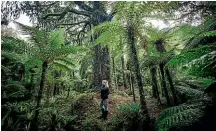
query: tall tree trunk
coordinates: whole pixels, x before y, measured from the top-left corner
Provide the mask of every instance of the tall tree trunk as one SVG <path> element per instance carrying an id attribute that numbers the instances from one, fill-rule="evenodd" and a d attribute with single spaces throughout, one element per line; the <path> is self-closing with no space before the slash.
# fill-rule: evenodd
<path id="1" fill-rule="evenodd" d="M 100 84 L 101 86 L 101 82 L 102 80 L 106 80 L 110 81 L 110 75 L 109 54 L 108 47 L 106 46 L 102 48 L 100 45 L 96 45 L 94 49 L 95 49 L 95 54 L 93 67 L 94 73 L 93 84 L 95 87 L 99 87 Z"/>
<path id="2" fill-rule="evenodd" d="M 54 98 L 57 93 L 57 88 L 58 88 L 57 86 L 57 82 L 55 80 L 54 84 L 53 97 L 54 95 Z M 58 79 L 56 78 L 60 76 L 59 75 L 58 71 L 54 71 L 53 73 L 54 77 L 54 79 Z"/>
<path id="3" fill-rule="evenodd" d="M 122 64 L 122 74 L 124 87 L 126 90 L 127 86 L 126 82 L 125 71 L 124 73 L 125 70 L 124 59 L 123 55 L 121 58 Z"/>
<path id="4" fill-rule="evenodd" d="M 60 83 L 57 83 L 57 87 L 56 90 L 57 88 L 56 94 L 58 94 L 59 96 L 60 92 Z"/>
<path id="5" fill-rule="evenodd" d="M 156 77 L 156 71 L 154 67 L 150 67 L 150 72 L 152 79 L 152 97 L 157 98 L 158 98 L 157 91 L 156 92 L 157 88 L 157 85 L 156 80 L 157 82 Z"/>
<path id="6" fill-rule="evenodd" d="M 157 74 L 155 66 L 154 68 L 153 66 L 150 70 L 150 71 L 152 78 L 152 83 L 153 97 L 158 99 L 158 101 L 161 105 L 161 100 L 160 99 L 158 87 L 157 82 L 158 84 L 157 79 Z"/>
<path id="7" fill-rule="evenodd" d="M 110 63 L 109 59 L 109 55 L 108 46 L 102 47 L 100 45 L 96 45 L 94 48 L 94 55 L 93 72 L 94 72 L 93 79 L 93 83 L 94 87 L 99 87 L 100 84 L 101 86 L 101 82 L 104 78 L 105 79 L 109 81 L 110 81 L 110 67 L 109 63 Z M 103 3 L 98 1 L 94 1 L 93 4 L 93 10 L 98 10 L 97 14 L 94 15 L 97 16 L 94 20 L 92 24 L 94 25 L 92 26 L 96 26 L 104 22 L 109 21 L 113 18 L 113 16 L 109 15 L 103 7 Z M 97 39 L 98 35 L 96 36 L 94 36 L 94 40 Z"/>
<path id="8" fill-rule="evenodd" d="M 126 75 L 126 84 L 129 85 L 130 89 L 130 91 L 132 91 L 131 84 L 131 74 L 129 74 L 132 72 L 130 72 L 130 68 L 128 62 L 126 65 L 127 72 L 128 70 L 130 73 L 128 73 Z"/>
<path id="9" fill-rule="evenodd" d="M 94 53 L 95 57 L 94 55 L 93 71 L 94 72 L 93 77 L 93 83 L 94 87 L 98 87 L 101 83 L 101 74 L 102 76 L 101 72 L 101 68 L 100 61 L 101 54 L 100 50 L 101 52 L 100 45 L 96 45 L 94 48 Z"/>
<path id="10" fill-rule="evenodd" d="M 101 77 L 103 81 L 104 79 L 110 81 L 110 63 L 109 65 L 110 61 L 109 55 L 108 46 L 103 47 L 101 49 L 102 53 L 100 58 L 100 62 L 101 68 L 100 67 L 101 71 Z"/>
<path id="11" fill-rule="evenodd" d="M 46 104 L 49 104 L 49 100 L 52 87 L 50 86 L 48 86 L 46 90 Z"/>
<path id="12" fill-rule="evenodd" d="M 114 56 L 112 57 L 113 69 L 113 78 L 116 89 L 118 89 L 117 81 L 116 72 L 115 63 Z"/>
<path id="13" fill-rule="evenodd" d="M 55 82 L 54 87 L 53 96 L 55 97 L 57 89 L 57 84 Z"/>
<path id="14" fill-rule="evenodd" d="M 178 101 L 177 94 L 176 96 L 176 91 L 173 84 L 172 77 L 171 76 L 168 68 L 165 69 L 165 70 L 168 81 L 170 85 L 171 90 L 173 98 L 174 102 L 173 100 L 174 104 L 174 105 L 178 105 L 179 102 Z"/>
<path id="15" fill-rule="evenodd" d="M 35 90 L 34 92 L 35 88 L 34 79 L 34 74 L 32 72 L 31 75 L 30 81 L 31 85 L 29 91 L 32 95 L 32 97 L 30 98 L 34 99 Z"/>
<path id="16" fill-rule="evenodd" d="M 162 81 L 161 80 L 162 84 L 161 83 L 162 87 L 162 88 L 164 92 L 166 98 L 167 104 L 169 107 L 170 105 L 170 101 L 167 88 L 166 85 L 165 77 L 164 70 L 164 64 L 161 64 L 159 65 L 161 73 L 161 77 Z"/>
<path id="17" fill-rule="evenodd" d="M 131 22 L 129 21 L 127 28 L 128 34 L 128 42 L 130 47 L 131 53 L 132 58 L 135 70 L 137 82 L 138 83 L 140 99 L 140 107 L 141 105 L 140 112 L 140 118 L 139 122 L 138 131 L 142 131 L 146 130 L 147 131 L 151 130 L 151 128 L 150 123 L 151 125 L 150 117 L 148 113 L 147 107 L 145 99 L 143 85 L 141 75 L 139 64 L 139 63 L 135 46 L 135 39 L 133 26 Z"/>
<path id="18" fill-rule="evenodd" d="M 70 86 L 68 86 L 67 99 L 69 97 L 70 91 Z"/>
<path id="19" fill-rule="evenodd" d="M 133 81 L 134 83 L 134 77 L 131 71 L 130 72 L 130 79 L 132 91 L 133 97 L 133 101 L 136 102 L 136 98 L 134 88 Z"/>
<path id="20" fill-rule="evenodd" d="M 160 68 L 158 68 L 157 71 L 158 77 L 160 82 L 158 83 L 159 91 L 159 95 L 160 93 L 163 98 L 165 95 L 164 90 L 163 92 L 162 82 L 162 78 Z"/>
<path id="21" fill-rule="evenodd" d="M 45 60 L 45 62 L 43 62 L 42 68 L 42 72 L 41 77 L 40 86 L 37 99 L 36 104 L 34 116 L 33 121 L 33 126 L 31 126 L 31 130 L 36 131 L 37 131 L 38 127 L 37 126 L 38 123 L 39 109 L 40 106 L 43 93 L 43 91 L 45 84 L 45 80 L 46 70 L 48 66 L 48 64 Z"/>

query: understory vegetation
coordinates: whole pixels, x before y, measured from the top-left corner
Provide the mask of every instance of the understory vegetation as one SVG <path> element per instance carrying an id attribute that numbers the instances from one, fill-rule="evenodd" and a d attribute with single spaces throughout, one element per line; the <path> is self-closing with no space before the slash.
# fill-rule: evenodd
<path id="1" fill-rule="evenodd" d="M 208 1 L 187 1 L 179 2 L 175 1 L 165 2 L 156 1 L 152 2 L 142 1 L 137 2 L 99 1 L 3 1 L 1 7 L 1 114 L 1 130 L 6 131 L 205 131 L 216 130 L 214 123 L 216 115 L 216 2 Z M 102 80 L 107 80 L 109 84 L 108 120 L 99 119 L 100 113 L 100 89 Z M 30 22 L 26 25 L 22 16 L 26 16 Z"/>

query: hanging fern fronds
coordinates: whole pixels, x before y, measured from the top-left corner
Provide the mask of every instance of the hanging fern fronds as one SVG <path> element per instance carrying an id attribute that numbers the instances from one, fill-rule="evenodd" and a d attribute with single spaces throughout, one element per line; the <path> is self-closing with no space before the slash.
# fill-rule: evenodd
<path id="1" fill-rule="evenodd" d="M 187 64 L 189 65 L 183 66 L 188 68 L 188 74 L 196 76 L 207 76 L 216 77 L 215 73 L 216 65 L 216 51 L 213 51 L 209 53 L 202 56 L 201 57 L 194 60 L 189 63 Z M 192 67 L 194 68 L 189 68 Z"/>
<path id="2" fill-rule="evenodd" d="M 165 63 L 171 59 L 172 59 L 174 55 L 172 52 L 168 52 L 166 53 L 160 54 L 160 56 L 156 56 L 146 55 L 143 56 L 143 59 L 141 63 L 141 67 L 148 67 L 158 65 L 164 63 Z"/>
<path id="3" fill-rule="evenodd" d="M 68 65 L 61 64 L 63 63 L 59 63 L 55 61 L 53 63 L 53 67 L 57 70 L 63 70 L 68 71 L 68 72 L 72 70 L 72 68 L 67 66 Z"/>
<path id="4" fill-rule="evenodd" d="M 97 39 L 93 42 L 95 42 L 95 44 L 100 44 L 104 45 L 105 44 L 111 47 L 112 46 L 116 46 L 120 43 L 121 43 L 122 38 L 124 38 L 126 29 L 125 31 L 123 24 L 121 23 L 123 22 L 117 21 L 113 21 L 109 22 L 105 22 L 97 26 L 92 29 L 94 33 L 94 35 L 98 35 Z"/>
<path id="5" fill-rule="evenodd" d="M 198 58 L 214 50 L 215 48 L 215 44 L 210 45 L 212 46 L 208 46 L 208 45 L 193 49 L 187 50 L 188 51 L 183 51 L 178 55 L 177 55 L 170 60 L 167 64 L 169 66 L 178 66 L 182 64 L 185 64 L 192 61 L 193 60 Z"/>
<path id="6" fill-rule="evenodd" d="M 195 28 L 200 29 L 200 31 L 196 31 L 198 32 L 193 36 L 191 36 L 189 42 L 186 42 L 185 45 L 185 50 L 186 50 L 198 47 L 201 45 L 210 45 L 210 43 L 212 43 L 216 42 L 216 30 L 215 32 L 216 26 L 216 22 L 215 18 L 211 19 L 208 19 L 202 24 Z"/>

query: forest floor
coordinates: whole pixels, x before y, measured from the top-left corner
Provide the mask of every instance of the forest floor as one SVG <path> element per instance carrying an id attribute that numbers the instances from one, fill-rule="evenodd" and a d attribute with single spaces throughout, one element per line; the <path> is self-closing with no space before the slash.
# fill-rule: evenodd
<path id="1" fill-rule="evenodd" d="M 108 109 L 109 111 L 108 115 L 108 119 L 107 121 L 101 120 L 98 118 L 101 114 L 100 107 L 100 101 L 101 101 L 100 97 L 100 93 L 87 93 L 75 100 L 77 102 L 73 103 L 73 107 L 75 112 L 78 117 L 76 121 L 76 129 L 85 130 L 89 130 L 85 127 L 89 128 L 89 123 L 95 123 L 95 125 L 99 125 L 100 127 L 98 128 L 105 127 L 109 128 L 109 123 L 118 110 L 118 106 L 122 104 L 129 103 L 133 102 L 133 98 L 132 96 L 127 94 L 123 91 L 116 91 L 118 92 L 114 92 L 109 95 L 109 105 Z M 159 113 L 165 108 L 158 104 L 157 99 L 146 96 L 146 101 L 149 114 L 152 120 L 153 119 L 157 119 Z M 139 103 L 139 99 L 140 98 L 136 97 L 136 102 Z M 108 129 L 103 129 L 106 131 L 108 131 Z M 98 129 L 93 129 L 96 130 L 100 130 Z"/>
<path id="2" fill-rule="evenodd" d="M 112 118 L 112 117 L 116 112 L 119 105 L 126 103 L 133 102 L 133 97 L 129 95 L 128 95 L 122 91 L 123 92 L 121 92 L 110 94 L 109 108 L 108 111 L 109 109 L 108 119 Z M 151 117 L 157 118 L 159 114 L 164 108 L 163 106 L 159 105 L 156 99 L 155 98 L 147 97 L 146 98 L 146 102 L 149 113 Z M 93 95 L 95 96 L 94 99 L 97 100 L 98 105 L 99 107 L 100 101 L 100 97 L 99 95 L 101 94 L 96 94 L 98 95 Z M 136 102 L 139 102 L 139 98 L 136 97 Z"/>

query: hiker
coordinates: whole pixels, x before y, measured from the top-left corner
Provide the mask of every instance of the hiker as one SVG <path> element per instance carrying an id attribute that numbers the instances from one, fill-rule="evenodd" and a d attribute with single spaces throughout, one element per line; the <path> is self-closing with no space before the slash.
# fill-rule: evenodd
<path id="1" fill-rule="evenodd" d="M 109 88 L 108 81 L 106 80 L 102 80 L 102 85 L 100 89 L 101 97 L 101 101 L 100 106 L 102 113 L 103 114 L 99 117 L 102 118 L 105 120 L 107 119 L 108 111 L 108 102 Z"/>

